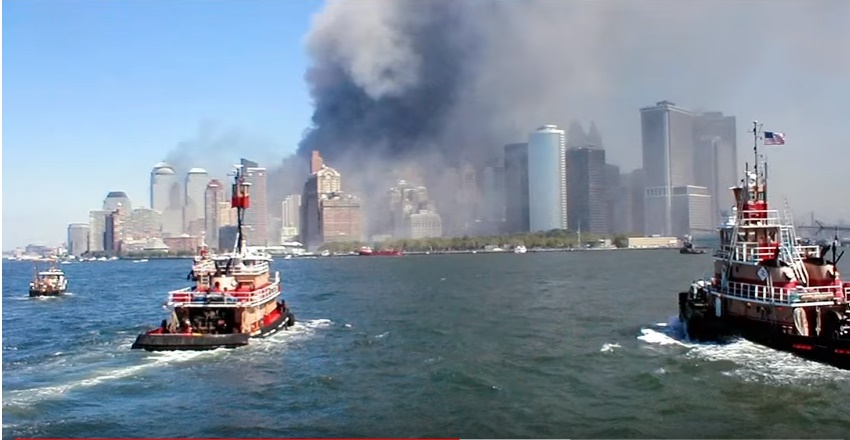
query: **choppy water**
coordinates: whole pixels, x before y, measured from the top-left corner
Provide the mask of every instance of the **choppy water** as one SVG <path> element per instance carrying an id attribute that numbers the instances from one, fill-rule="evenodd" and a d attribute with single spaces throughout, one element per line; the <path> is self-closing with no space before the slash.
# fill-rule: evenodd
<path id="1" fill-rule="evenodd" d="M 72 296 L 30 300 L 25 289 L 33 269 L 27 263 L 3 262 L 3 437 L 207 436 L 370 437 L 606 438 L 839 438 L 849 433 L 850 373 L 741 341 L 723 346 L 685 343 L 676 318 L 677 292 L 710 267 L 710 256 L 684 256 L 672 251 L 604 251 L 572 253 L 382 257 L 275 261 L 285 281 L 285 297 L 297 315 L 298 326 L 245 348 L 198 353 L 149 353 L 128 349 L 136 334 L 161 322 L 165 290 L 184 286 L 188 260 L 135 263 L 124 261 L 65 264 Z"/>

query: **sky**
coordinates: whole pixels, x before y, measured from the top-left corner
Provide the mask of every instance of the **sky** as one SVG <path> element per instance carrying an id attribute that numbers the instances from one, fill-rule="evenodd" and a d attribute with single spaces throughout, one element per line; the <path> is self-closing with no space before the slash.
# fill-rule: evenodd
<path id="1" fill-rule="evenodd" d="M 321 1 L 165 1 L 16 0 L 3 2 L 3 120 L 2 193 L 3 250 L 32 243 L 55 245 L 66 240 L 67 223 L 88 222 L 88 211 L 100 208 L 108 191 L 125 191 L 135 206 L 149 206 L 149 171 L 180 143 L 198 138 L 206 130 L 243 133 L 257 140 L 257 147 L 243 146 L 243 154 L 252 158 L 279 158 L 294 151 L 311 117 L 311 105 L 303 77 L 307 62 L 302 40 Z"/>

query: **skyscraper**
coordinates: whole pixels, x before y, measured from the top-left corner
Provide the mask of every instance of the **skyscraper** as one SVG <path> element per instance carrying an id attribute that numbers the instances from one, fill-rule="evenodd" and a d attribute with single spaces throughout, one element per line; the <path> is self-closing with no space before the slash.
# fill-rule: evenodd
<path id="1" fill-rule="evenodd" d="M 170 191 L 172 184 L 176 181 L 177 177 L 173 168 L 164 161 L 155 165 L 151 172 L 150 179 L 150 205 L 151 209 L 157 210 L 163 213 L 169 207 L 170 199 Z"/>
<path id="2" fill-rule="evenodd" d="M 74 223 L 68 225 L 67 249 L 69 255 L 80 256 L 88 250 L 89 225 L 84 223 Z"/>
<path id="3" fill-rule="evenodd" d="M 507 231 L 513 233 L 529 231 L 529 200 L 528 143 L 513 143 L 505 146 L 505 205 L 506 227 Z"/>
<path id="4" fill-rule="evenodd" d="M 568 189 L 568 209 L 569 229 L 586 231 L 596 234 L 605 234 L 609 233 L 608 216 L 608 198 L 606 180 L 605 150 L 586 146 L 567 150 Z"/>
<path id="5" fill-rule="evenodd" d="M 103 210 L 94 210 L 90 212 L 89 225 L 88 248 L 89 252 L 101 252 L 105 250 L 105 245 L 106 219 L 110 212 Z"/>
<path id="6" fill-rule="evenodd" d="M 282 219 L 281 242 L 296 239 L 299 235 L 299 229 L 301 213 L 301 194 L 290 194 L 282 203 Z"/>
<path id="7" fill-rule="evenodd" d="M 183 218 L 180 182 L 173 167 L 163 161 L 155 165 L 151 172 L 150 181 L 150 203 L 151 209 L 161 212 L 161 226 L 162 234 L 166 236 L 179 236 L 183 231 Z"/>
<path id="8" fill-rule="evenodd" d="M 251 208 L 245 211 L 245 220 L 247 244 L 253 246 L 266 246 L 269 241 L 268 221 L 267 198 L 267 182 L 266 169 L 260 166 L 255 162 L 244 159 L 241 159 L 241 164 L 245 173 L 245 177 L 247 182 L 251 183 L 250 195 L 251 203 Z"/>
<path id="9" fill-rule="evenodd" d="M 529 223 L 531 232 L 544 231 L 567 228 L 567 192 L 565 147 L 565 132 L 554 125 L 544 125 L 530 135 L 528 145 L 529 212 Z"/>
<path id="10" fill-rule="evenodd" d="M 183 218 L 184 224 L 183 230 L 191 235 L 199 235 L 204 231 L 205 203 L 205 194 L 209 179 L 207 171 L 201 168 L 193 168 L 188 171 L 185 179 L 184 196 L 185 201 Z"/>
<path id="11" fill-rule="evenodd" d="M 668 101 L 661 101 L 654 106 L 640 109 L 641 115 L 643 162 L 646 181 L 645 225 L 647 234 L 659 234 L 664 236 L 679 235 L 684 231 L 674 231 L 673 225 L 679 223 L 673 219 L 672 196 L 674 187 L 682 187 L 694 184 L 693 135 L 693 116 L 690 111 L 683 109 Z"/>
<path id="12" fill-rule="evenodd" d="M 207 184 L 205 191 L 204 203 L 205 243 L 209 246 L 214 247 L 218 246 L 219 241 L 218 237 L 219 233 L 219 228 L 224 225 L 219 218 L 219 206 L 226 201 L 226 190 L 220 181 L 216 179 L 212 179 Z"/>
<path id="13" fill-rule="evenodd" d="M 737 183 L 738 173 L 736 120 L 734 116 L 725 116 L 720 112 L 706 112 L 696 116 L 694 121 L 695 163 L 695 185 L 707 187 L 712 199 L 712 214 L 713 224 L 717 224 L 721 219 L 720 214 L 730 211 L 734 202 L 734 198 L 729 188 Z"/>
<path id="14" fill-rule="evenodd" d="M 504 175 L 505 171 L 504 167 L 497 163 L 492 163 L 484 168 L 483 177 L 483 188 L 484 208 L 483 210 L 484 216 L 483 220 L 494 222 L 501 222 L 505 220 L 505 179 Z"/>

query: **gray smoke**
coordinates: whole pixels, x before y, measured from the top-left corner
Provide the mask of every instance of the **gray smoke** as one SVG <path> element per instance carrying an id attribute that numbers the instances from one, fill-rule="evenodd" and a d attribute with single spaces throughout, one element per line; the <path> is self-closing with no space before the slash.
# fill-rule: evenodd
<path id="1" fill-rule="evenodd" d="M 566 127 L 572 120 L 598 121 L 601 134 L 613 160 L 640 167 L 638 108 L 668 98 L 686 107 L 703 107 L 731 112 L 759 110 L 759 116 L 788 116 L 776 108 L 762 108 L 758 102 L 740 106 L 738 95 L 746 87 L 769 93 L 754 75 L 768 75 L 786 85 L 801 83 L 814 72 L 835 79 L 850 75 L 850 59 L 847 43 L 850 32 L 850 2 L 828 1 L 673 2 L 616 0 L 600 2 L 530 0 L 516 1 L 464 0 L 389 0 L 331 1 L 317 15 L 305 42 L 313 64 L 305 76 L 315 103 L 312 125 L 298 148 L 298 157 L 285 162 L 303 179 L 310 150 L 319 150 L 327 162 L 343 171 L 346 181 L 365 192 L 381 191 L 388 174 L 402 164 L 414 163 L 435 181 L 446 165 L 455 166 L 465 160 L 477 165 L 498 154 L 504 144 L 522 140 L 539 125 L 553 123 Z M 800 87 L 786 91 L 789 100 L 803 101 Z M 765 66 L 781 66 L 782 72 L 765 70 Z"/>

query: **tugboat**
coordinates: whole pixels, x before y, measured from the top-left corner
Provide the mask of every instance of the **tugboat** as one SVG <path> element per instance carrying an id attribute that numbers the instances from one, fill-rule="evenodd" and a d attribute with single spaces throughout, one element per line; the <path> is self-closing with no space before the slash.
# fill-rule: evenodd
<path id="1" fill-rule="evenodd" d="M 705 254 L 705 250 L 694 247 L 691 235 L 686 235 L 683 239 L 683 244 L 680 250 L 680 254 Z"/>
<path id="2" fill-rule="evenodd" d="M 845 369 L 850 369 L 850 283 L 842 281 L 836 266 L 843 253 L 837 255 L 838 242 L 826 247 L 803 245 L 797 237 L 787 201 L 784 215 L 768 207 L 767 162 L 759 164 L 758 143 L 762 134 L 758 122 L 753 123 L 755 161 L 752 173 L 747 165 L 742 185 L 732 188 L 736 203 L 728 222 L 719 228 L 720 246 L 714 254 L 714 276 L 709 279 L 695 281 L 687 292 L 679 292 L 679 319 L 684 323 L 688 337 L 693 340 L 716 341 L 738 336 L 766 346 Z M 764 138 L 772 138 L 773 133 L 764 132 Z M 831 259 L 826 257 L 832 249 Z"/>
<path id="3" fill-rule="evenodd" d="M 59 296 L 66 292 L 68 282 L 63 271 L 51 264 L 48 270 L 39 272 L 36 267 L 35 277 L 29 286 L 29 297 L 54 296 Z"/>
<path id="4" fill-rule="evenodd" d="M 222 347 L 233 348 L 248 345 L 250 338 L 265 337 L 295 324 L 295 317 L 283 301 L 278 301 L 281 294 L 280 273 L 275 271 L 274 278 L 270 276 L 270 255 L 247 248 L 243 231 L 244 213 L 250 204 L 249 193 L 250 183 L 246 181 L 240 166 L 236 166 L 235 180 L 232 190 L 232 207 L 237 209 L 237 234 L 234 252 L 210 256 L 204 245 L 200 249 L 199 255 L 195 256 L 192 269 L 187 278 L 195 282 L 193 286 L 170 292 L 166 304 L 172 310 L 170 322 L 164 319 L 159 327 L 139 335 L 131 348 L 152 351 L 181 350 L 209 350 Z"/>

